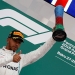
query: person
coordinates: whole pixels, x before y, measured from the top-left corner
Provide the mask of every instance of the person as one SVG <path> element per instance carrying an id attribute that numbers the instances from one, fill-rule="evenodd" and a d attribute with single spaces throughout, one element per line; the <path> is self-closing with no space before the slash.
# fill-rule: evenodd
<path id="1" fill-rule="evenodd" d="M 41 46 L 37 49 L 25 54 L 22 54 L 21 51 L 18 53 L 16 52 L 20 46 L 23 41 L 24 43 L 24 38 L 23 33 L 17 30 L 13 30 L 9 35 L 7 39 L 7 45 L 6 46 L 2 46 L 4 47 L 0 49 L 0 75 L 19 75 L 20 72 L 22 68 L 28 65 L 33 63 L 34 62 L 35 62 L 44 56 L 52 47 L 55 43 L 56 41 L 51 37 Z"/>

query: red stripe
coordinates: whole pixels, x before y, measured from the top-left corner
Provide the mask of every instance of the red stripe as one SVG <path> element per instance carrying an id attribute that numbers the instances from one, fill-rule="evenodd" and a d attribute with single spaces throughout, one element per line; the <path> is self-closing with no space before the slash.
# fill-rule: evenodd
<path id="1" fill-rule="evenodd" d="M 56 26 L 58 24 L 62 24 L 63 26 L 63 18 L 61 17 L 56 17 Z"/>
<path id="2" fill-rule="evenodd" d="M 68 1 L 69 0 L 57 0 L 56 4 L 55 5 L 55 6 L 59 5 L 63 5 L 61 6 L 65 7 Z"/>

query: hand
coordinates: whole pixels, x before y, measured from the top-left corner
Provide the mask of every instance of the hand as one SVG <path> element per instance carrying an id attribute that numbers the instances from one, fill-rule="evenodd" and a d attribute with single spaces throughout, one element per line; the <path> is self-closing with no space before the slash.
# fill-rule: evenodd
<path id="1" fill-rule="evenodd" d="M 52 30 L 53 33 L 56 27 L 54 26 Z"/>
<path id="2" fill-rule="evenodd" d="M 18 62 L 20 61 L 21 57 L 20 58 L 21 50 L 20 52 L 14 55 L 13 58 L 13 62 L 19 63 Z"/>

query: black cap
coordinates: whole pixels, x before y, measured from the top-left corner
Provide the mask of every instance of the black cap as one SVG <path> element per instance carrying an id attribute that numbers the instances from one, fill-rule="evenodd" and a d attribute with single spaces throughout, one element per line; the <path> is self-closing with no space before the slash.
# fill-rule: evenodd
<path id="1" fill-rule="evenodd" d="M 15 40 L 20 40 L 21 42 L 25 42 L 23 40 L 24 38 L 23 33 L 17 30 L 13 30 L 12 33 L 11 31 L 8 37 L 9 38 L 11 38 Z"/>

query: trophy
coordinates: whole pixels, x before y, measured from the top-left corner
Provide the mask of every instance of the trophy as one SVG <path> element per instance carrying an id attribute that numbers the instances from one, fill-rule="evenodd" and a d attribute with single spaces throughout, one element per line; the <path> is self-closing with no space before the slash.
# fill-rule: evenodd
<path id="1" fill-rule="evenodd" d="M 67 36 L 67 35 L 64 29 L 63 23 L 63 19 L 64 7 L 61 5 L 59 5 L 55 7 L 55 18 L 56 22 L 55 23 L 55 27 L 54 27 L 52 36 L 54 40 L 60 42 L 65 40 Z"/>

